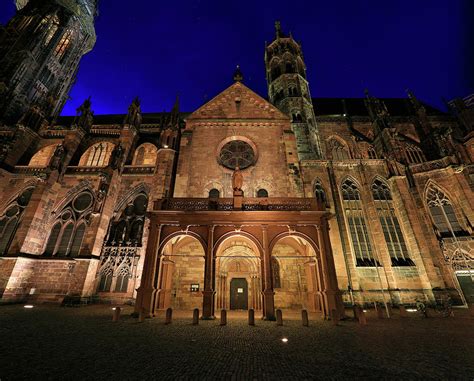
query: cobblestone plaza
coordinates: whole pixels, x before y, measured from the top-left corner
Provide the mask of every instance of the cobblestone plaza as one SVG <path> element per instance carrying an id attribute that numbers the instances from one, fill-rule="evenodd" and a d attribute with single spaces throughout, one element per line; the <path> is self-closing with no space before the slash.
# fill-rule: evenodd
<path id="1" fill-rule="evenodd" d="M 285 319 L 282 328 L 271 322 L 257 320 L 254 327 L 248 326 L 244 314 L 229 314 L 228 324 L 220 327 L 219 320 L 200 321 L 198 326 L 191 325 L 191 313 L 180 312 L 170 325 L 165 325 L 163 315 L 139 323 L 137 319 L 130 317 L 131 307 L 124 308 L 119 322 L 113 323 L 111 306 L 92 306 L 81 308 L 67 308 L 42 306 L 26 309 L 20 305 L 0 307 L 0 352 L 0 377 L 1 381 L 19 379 L 62 379 L 156 379 L 241 379 L 245 380 L 362 379 L 431 379 L 472 380 L 474 376 L 474 319 L 470 318 L 466 310 L 455 310 L 455 318 L 436 317 L 423 319 L 415 315 L 402 319 L 395 313 L 394 318 L 379 320 L 369 310 L 367 326 L 360 326 L 353 320 L 340 321 L 339 327 L 310 314 L 310 327 L 303 327 L 297 315 L 293 315 L 294 320 Z M 282 342 L 282 338 L 288 338 L 288 343 Z"/>

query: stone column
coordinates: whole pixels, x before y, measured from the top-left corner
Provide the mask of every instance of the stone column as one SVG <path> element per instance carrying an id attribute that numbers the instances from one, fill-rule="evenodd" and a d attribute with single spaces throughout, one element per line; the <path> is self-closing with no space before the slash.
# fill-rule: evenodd
<path id="1" fill-rule="evenodd" d="M 306 270 L 308 285 L 308 303 L 310 311 L 320 311 L 321 307 L 319 301 L 319 296 L 317 292 L 318 288 L 318 282 L 316 272 L 316 262 L 312 260 L 306 263 Z"/>
<path id="2" fill-rule="evenodd" d="M 154 304 L 156 291 L 157 273 L 161 253 L 158 252 L 161 236 L 162 225 L 156 223 L 152 217 L 148 228 L 150 229 L 146 251 L 142 277 L 140 286 L 137 290 L 137 297 L 135 307 L 135 313 L 139 313 L 143 307 L 145 315 L 150 317 L 153 315 L 155 308 Z"/>
<path id="3" fill-rule="evenodd" d="M 344 315 L 344 309 L 342 301 L 342 293 L 338 288 L 334 262 L 329 236 L 329 229 L 327 217 L 323 216 L 320 220 L 320 225 L 317 229 L 318 234 L 318 238 L 321 254 L 321 264 L 324 282 L 323 295 L 325 310 L 325 317 L 329 317 L 331 311 L 335 310 L 341 319 Z"/>
<path id="4" fill-rule="evenodd" d="M 269 247 L 267 225 L 262 225 L 262 231 L 264 256 L 263 260 L 264 270 L 264 280 L 263 303 L 263 318 L 266 320 L 275 320 L 274 298 L 274 294 L 272 282 L 271 255 Z"/>
<path id="5" fill-rule="evenodd" d="M 158 277 L 158 287 L 156 287 L 156 297 L 157 301 L 155 304 L 158 309 L 166 309 L 171 306 L 172 284 L 174 267 L 174 263 L 168 259 L 166 259 L 161 255 L 161 266 Z"/>
<path id="6" fill-rule="evenodd" d="M 205 261 L 204 287 L 203 296 L 203 310 L 202 319 L 214 319 L 214 296 L 215 292 L 213 288 L 214 268 L 213 248 L 214 244 L 213 245 L 214 226 L 209 224 L 208 229 L 207 249 Z"/>

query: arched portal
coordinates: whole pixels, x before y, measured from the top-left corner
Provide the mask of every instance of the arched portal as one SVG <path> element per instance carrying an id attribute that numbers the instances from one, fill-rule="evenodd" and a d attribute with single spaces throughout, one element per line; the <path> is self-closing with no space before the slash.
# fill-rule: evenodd
<path id="1" fill-rule="evenodd" d="M 156 308 L 161 309 L 165 309 L 169 307 L 176 309 L 188 310 L 196 308 L 202 309 L 202 292 L 204 288 L 204 277 L 205 253 L 201 243 L 194 237 L 187 235 L 179 235 L 169 240 L 163 247 L 158 276 L 158 293 L 156 301 Z"/>
<path id="2" fill-rule="evenodd" d="M 275 308 L 280 309 L 289 309 L 298 310 L 305 309 L 311 311 L 321 311 L 322 305 L 321 294 L 322 282 L 320 275 L 319 267 L 315 250 L 310 242 L 302 237 L 294 235 L 287 235 L 276 242 L 272 250 L 272 281 L 274 292 Z"/>
<path id="3" fill-rule="evenodd" d="M 261 260 L 260 251 L 255 243 L 247 237 L 240 235 L 232 235 L 221 242 L 216 249 L 216 268 L 215 275 L 216 305 L 217 309 L 228 309 L 239 310 L 251 308 L 259 311 L 262 307 L 262 281 Z"/>

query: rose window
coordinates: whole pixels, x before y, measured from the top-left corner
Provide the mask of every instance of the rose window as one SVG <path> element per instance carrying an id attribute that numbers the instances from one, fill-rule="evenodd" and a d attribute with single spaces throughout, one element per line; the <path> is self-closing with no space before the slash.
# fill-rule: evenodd
<path id="1" fill-rule="evenodd" d="M 228 168 L 233 170 L 237 167 L 244 169 L 254 164 L 255 162 L 255 153 L 251 146 L 247 143 L 243 141 L 239 140 L 234 140 L 225 144 L 222 148 L 219 154 L 219 160 L 220 164 Z"/>

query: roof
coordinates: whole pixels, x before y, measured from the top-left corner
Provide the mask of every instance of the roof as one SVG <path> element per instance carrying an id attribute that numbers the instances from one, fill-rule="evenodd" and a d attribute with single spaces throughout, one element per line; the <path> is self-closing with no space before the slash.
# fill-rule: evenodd
<path id="1" fill-rule="evenodd" d="M 342 115 L 346 113 L 352 116 L 369 116 L 365 103 L 366 98 L 312 98 L 315 116 Z M 391 116 L 407 116 L 414 115 L 413 110 L 409 102 L 408 98 L 378 98 L 384 102 Z M 425 103 L 422 103 L 426 109 L 428 115 L 445 115 L 447 114 Z M 347 112 L 344 109 L 344 103 L 345 103 Z"/>

